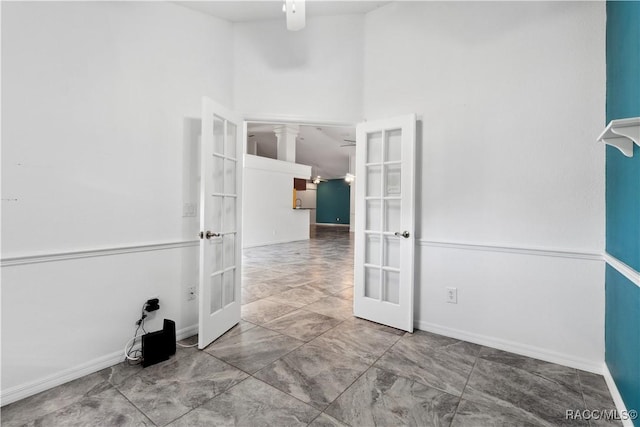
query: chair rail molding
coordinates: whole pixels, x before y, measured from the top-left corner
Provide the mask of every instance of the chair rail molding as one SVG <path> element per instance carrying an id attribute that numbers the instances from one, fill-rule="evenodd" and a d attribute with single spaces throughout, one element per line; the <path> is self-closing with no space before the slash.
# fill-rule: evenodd
<path id="1" fill-rule="evenodd" d="M 603 256 L 606 263 L 612 267 L 634 284 L 640 288 L 640 273 L 636 271 L 631 267 L 619 260 L 613 256 L 606 252 L 605 252 Z"/>
<path id="2" fill-rule="evenodd" d="M 145 244 L 89 249 L 85 249 L 76 251 L 30 254 L 4 258 L 0 260 L 0 267 L 7 267 L 48 262 L 53 262 L 76 259 L 126 254 L 131 253 L 156 251 L 198 246 L 200 240 L 184 240 L 180 241 L 153 243 Z"/>
<path id="3" fill-rule="evenodd" d="M 553 248 L 518 247 L 487 243 L 450 242 L 444 241 L 436 241 L 425 239 L 417 239 L 416 244 L 420 246 L 453 249 L 493 252 L 497 252 L 526 255 L 579 259 L 595 261 L 603 261 L 602 254 L 595 252 L 590 252 Z"/>

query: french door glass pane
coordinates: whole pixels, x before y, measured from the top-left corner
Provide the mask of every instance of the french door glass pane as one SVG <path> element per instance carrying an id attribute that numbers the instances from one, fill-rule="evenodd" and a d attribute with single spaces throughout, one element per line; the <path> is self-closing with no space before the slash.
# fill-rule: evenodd
<path id="1" fill-rule="evenodd" d="M 367 166 L 366 196 L 372 197 L 377 197 L 381 195 L 382 173 L 382 167 L 379 165 L 375 166 Z"/>
<path id="2" fill-rule="evenodd" d="M 213 152 L 220 155 L 223 155 L 225 134 L 224 133 L 224 119 L 214 115 L 213 127 L 214 125 L 213 136 Z"/>
<path id="3" fill-rule="evenodd" d="M 217 156 L 213 156 L 212 159 L 212 190 L 210 190 L 214 193 L 222 193 L 224 188 L 224 159 Z"/>
<path id="4" fill-rule="evenodd" d="M 224 304 L 225 306 L 235 301 L 236 300 L 235 295 L 235 269 L 227 271 L 223 274 L 224 296 Z"/>
<path id="5" fill-rule="evenodd" d="M 380 268 L 373 268 L 365 267 L 364 284 L 364 296 L 375 299 L 380 299 Z"/>
<path id="6" fill-rule="evenodd" d="M 401 141 L 402 133 L 401 129 L 393 129 L 385 132 L 385 161 L 397 161 L 401 160 Z"/>
<path id="7" fill-rule="evenodd" d="M 227 234 L 222 237 L 223 243 L 223 248 L 224 268 L 231 267 L 235 265 L 235 235 L 231 234 Z"/>
<path id="8" fill-rule="evenodd" d="M 400 303 L 399 302 L 399 273 L 391 271 L 383 271 L 383 278 L 384 276 L 383 285 L 384 291 L 382 300 L 388 302 L 396 304 Z"/>
<path id="9" fill-rule="evenodd" d="M 382 160 L 382 132 L 377 132 L 373 133 L 367 134 L 367 163 L 380 163 Z"/>
<path id="10" fill-rule="evenodd" d="M 210 315 L 218 311 L 223 307 L 222 294 L 222 274 L 215 274 L 210 277 Z"/>
<path id="11" fill-rule="evenodd" d="M 219 229 L 221 229 L 225 232 L 231 232 L 236 231 L 236 205 L 237 197 L 224 197 L 224 216 L 223 227 Z"/>
<path id="12" fill-rule="evenodd" d="M 401 192 L 401 168 L 399 164 L 385 165 L 386 180 L 385 183 L 385 196 L 400 196 Z"/>
<path id="13" fill-rule="evenodd" d="M 367 230 L 380 231 L 381 221 L 381 200 L 366 200 L 366 219 L 365 226 Z"/>
<path id="14" fill-rule="evenodd" d="M 236 160 L 225 160 L 224 179 L 224 194 L 236 194 L 236 188 L 235 184 L 236 178 Z"/>
<path id="15" fill-rule="evenodd" d="M 380 236 L 376 234 L 365 234 L 365 264 L 380 265 Z"/>
<path id="16" fill-rule="evenodd" d="M 384 214 L 385 216 L 385 227 L 384 231 L 393 232 L 400 231 L 400 217 L 401 209 L 400 200 L 385 200 L 384 204 L 385 204 Z"/>
<path id="17" fill-rule="evenodd" d="M 219 230 L 222 230 L 222 221 L 223 213 L 222 209 L 223 205 L 223 196 L 211 196 L 210 211 L 210 230 L 214 232 L 219 232 Z"/>
<path id="18" fill-rule="evenodd" d="M 209 245 L 211 249 L 211 271 L 214 272 L 219 271 L 223 269 L 223 256 L 222 258 L 223 251 L 223 247 L 221 239 L 209 239 L 204 243 Z"/>
<path id="19" fill-rule="evenodd" d="M 230 158 L 235 159 L 237 158 L 236 151 L 236 134 L 237 130 L 235 124 L 231 123 L 232 122 L 227 122 L 227 131 L 226 140 L 225 155 Z"/>
<path id="20" fill-rule="evenodd" d="M 400 268 L 400 238 L 393 236 L 384 236 L 384 243 L 385 244 L 384 251 L 384 266 L 396 268 Z"/>

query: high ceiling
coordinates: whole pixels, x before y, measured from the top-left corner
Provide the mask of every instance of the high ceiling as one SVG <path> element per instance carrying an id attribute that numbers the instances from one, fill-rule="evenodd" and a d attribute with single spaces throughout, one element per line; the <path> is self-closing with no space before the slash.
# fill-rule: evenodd
<path id="1" fill-rule="evenodd" d="M 300 129 L 296 144 L 296 163 L 312 166 L 312 175 L 328 179 L 343 178 L 349 171 L 349 157 L 355 155 L 355 129 L 346 127 L 320 126 L 314 126 L 300 125 Z M 276 158 L 277 139 L 273 130 L 274 125 L 249 123 L 247 129 L 249 142 L 256 141 L 258 148 L 258 154 L 265 157 Z"/>
<path id="2" fill-rule="evenodd" d="M 329 179 L 342 178 L 349 172 L 349 157 L 355 155 L 355 145 L 344 140 L 355 141 L 355 128 L 301 125 L 296 148 L 296 163 L 312 166 L 312 175 Z M 264 0 L 260 1 L 236 0 L 234 1 L 177 1 L 176 3 L 188 8 L 236 23 L 266 20 L 285 19 L 282 9 L 283 0 Z M 391 2 L 390 1 L 328 0 L 305 0 L 307 17 L 355 14 L 365 14 Z M 256 141 L 258 146 L 258 154 L 267 157 L 276 158 L 277 141 L 271 125 L 249 123 L 248 128 L 249 141 Z"/>
<path id="3" fill-rule="evenodd" d="M 233 1 L 180 1 L 176 3 L 195 10 L 233 22 L 245 22 L 278 19 L 285 19 L 282 9 L 283 0 L 270 0 L 254 1 L 237 0 Z M 390 2 L 386 1 L 347 1 L 305 0 L 307 17 L 354 14 L 364 14 Z"/>

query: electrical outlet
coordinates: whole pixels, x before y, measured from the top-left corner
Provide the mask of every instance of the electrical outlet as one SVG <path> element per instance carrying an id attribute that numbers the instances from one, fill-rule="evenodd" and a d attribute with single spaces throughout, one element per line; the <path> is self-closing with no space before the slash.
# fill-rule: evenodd
<path id="1" fill-rule="evenodd" d="M 192 286 L 187 289 L 187 301 L 191 301 L 196 299 L 197 294 L 196 293 L 196 287 L 194 286 Z"/>
<path id="2" fill-rule="evenodd" d="M 448 303 L 457 304 L 457 288 L 453 287 L 447 287 L 446 290 L 446 302 Z"/>

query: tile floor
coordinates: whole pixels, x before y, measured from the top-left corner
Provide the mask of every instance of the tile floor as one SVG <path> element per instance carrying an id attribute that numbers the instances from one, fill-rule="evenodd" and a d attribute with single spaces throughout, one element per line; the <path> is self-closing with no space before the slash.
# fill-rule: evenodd
<path id="1" fill-rule="evenodd" d="M 167 426 L 286 426 L 300 425 L 323 426 L 522 426 L 589 425 L 589 421 L 566 421 L 565 410 L 615 408 L 601 376 L 425 332 L 410 334 L 352 317 L 352 271 L 353 245 L 348 232 L 340 228 L 316 227 L 311 241 L 249 249 L 244 252 L 242 322 L 206 349 L 180 348 L 171 360 L 146 368 L 120 364 L 2 408 L 2 426 Z M 592 426 L 616 425 L 612 423 L 590 421 Z"/>

